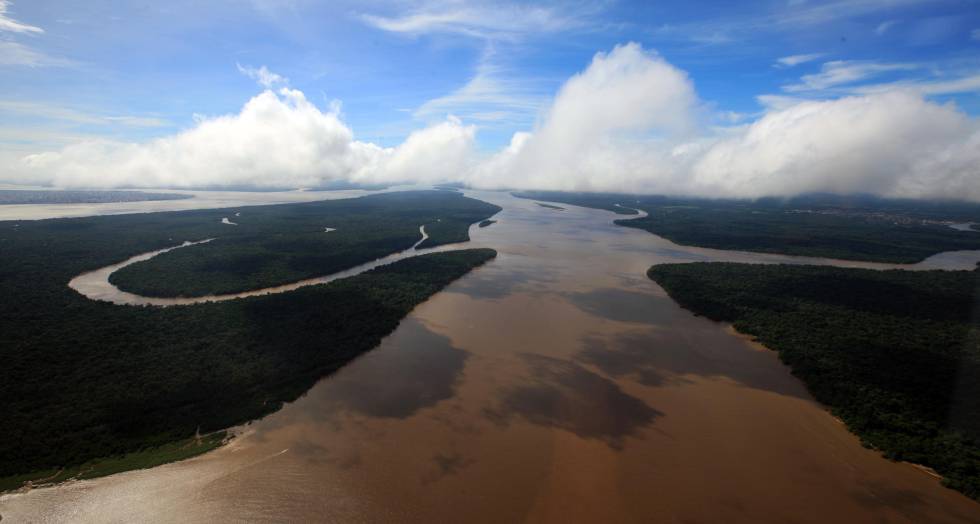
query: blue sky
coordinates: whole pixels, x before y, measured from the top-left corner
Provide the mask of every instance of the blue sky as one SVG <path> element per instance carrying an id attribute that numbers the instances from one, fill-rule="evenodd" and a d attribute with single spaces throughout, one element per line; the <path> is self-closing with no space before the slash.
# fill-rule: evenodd
<path id="1" fill-rule="evenodd" d="M 535 129 L 568 79 L 586 69 L 595 55 L 632 41 L 688 76 L 698 99 L 699 118 L 709 126 L 739 126 L 760 119 L 766 112 L 804 100 L 835 99 L 903 88 L 938 104 L 950 102 L 970 118 L 980 114 L 980 2 L 969 0 L 900 0 L 708 2 L 619 1 L 543 3 L 444 1 L 404 2 L 321 2 L 309 0 L 121 1 L 0 0 L 0 151 L 6 158 L 63 148 L 77 142 L 95 139 L 140 143 L 192 128 L 204 118 L 236 114 L 262 89 L 247 73 L 263 66 L 285 80 L 270 85 L 298 90 L 324 111 L 339 100 L 342 104 L 339 116 L 358 140 L 395 148 L 413 131 L 443 121 L 449 113 L 475 129 L 475 148 L 487 156 L 507 145 L 515 132 Z"/>

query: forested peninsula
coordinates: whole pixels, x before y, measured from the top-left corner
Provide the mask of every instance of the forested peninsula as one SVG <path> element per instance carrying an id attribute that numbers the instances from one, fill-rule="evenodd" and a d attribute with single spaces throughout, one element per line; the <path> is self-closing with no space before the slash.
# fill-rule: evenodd
<path id="1" fill-rule="evenodd" d="M 346 250 L 341 263 L 325 258 L 320 275 L 378 253 L 386 254 L 417 241 L 419 224 L 452 224 L 433 227 L 435 243 L 465 241 L 468 225 L 490 217 L 500 208 L 450 192 L 431 191 L 377 195 L 350 200 L 241 208 L 240 227 L 222 224 L 221 217 L 235 217 L 233 209 L 0 222 L 0 357 L 0 420 L 4 420 L 4 438 L 0 440 L 0 490 L 15 488 L 27 480 L 62 479 L 71 471 L 92 475 L 90 465 L 97 464 L 99 474 L 152 465 L 207 450 L 221 442 L 220 430 L 264 415 L 302 394 L 319 379 L 380 342 L 414 307 L 456 279 L 497 255 L 491 249 L 469 249 L 417 256 L 346 279 L 284 293 L 223 302 L 161 308 L 122 306 L 89 300 L 66 286 L 78 274 L 188 240 L 228 237 L 254 249 L 254 267 L 314 268 L 316 251 Z M 310 248 L 292 252 L 298 262 L 262 257 L 275 238 Z M 208 272 L 199 265 L 181 273 L 176 265 L 160 265 L 158 271 L 169 272 L 183 290 Z M 333 236 L 323 228 L 339 225 L 362 233 L 361 244 L 350 236 L 337 245 L 310 240 L 310 235 Z M 225 282 L 273 282 L 287 275 L 253 277 L 237 265 Z"/>
<path id="2" fill-rule="evenodd" d="M 647 273 L 683 307 L 713 320 L 731 322 L 735 328 L 776 351 L 818 401 L 830 407 L 867 446 L 880 450 L 886 457 L 930 466 L 943 476 L 943 484 L 980 499 L 980 301 L 980 271 L 881 271 L 814 266 L 722 263 L 656 264 Z"/>

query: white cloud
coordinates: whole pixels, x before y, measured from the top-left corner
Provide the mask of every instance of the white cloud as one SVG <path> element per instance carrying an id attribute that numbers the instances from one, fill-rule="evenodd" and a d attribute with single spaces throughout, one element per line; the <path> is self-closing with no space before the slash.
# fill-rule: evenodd
<path id="1" fill-rule="evenodd" d="M 475 169 L 467 181 L 480 187 L 506 187 L 575 190 L 624 191 L 746 197 L 795 194 L 808 191 L 863 192 L 905 197 L 944 197 L 980 200 L 980 124 L 952 106 L 933 103 L 912 92 L 893 92 L 823 101 L 810 101 L 786 97 L 772 97 L 762 117 L 747 125 L 690 133 L 696 125 L 699 102 L 684 73 L 632 44 L 598 56 L 586 71 L 570 80 L 558 94 L 545 122 L 533 133 L 516 133 L 509 147 Z M 629 96 L 634 89 L 646 96 Z"/>
<path id="2" fill-rule="evenodd" d="M 259 68 L 255 68 L 250 66 L 245 66 L 235 63 L 239 72 L 255 81 L 264 88 L 269 89 L 274 87 L 279 84 L 288 84 L 288 79 L 272 72 L 264 65 Z"/>
<path id="3" fill-rule="evenodd" d="M 68 146 L 59 151 L 29 155 L 23 159 L 12 178 L 69 187 L 192 187 L 234 185 L 251 185 L 257 187 L 314 186 L 338 180 L 375 183 L 382 182 L 444 180 L 466 170 L 475 130 L 453 119 L 412 134 L 400 147 L 386 148 L 354 140 L 352 132 L 334 113 L 324 112 L 308 101 L 301 92 L 284 88 L 276 92 L 267 90 L 248 101 L 239 114 L 204 119 L 187 131 L 141 144 L 106 141 L 85 141 Z"/>
<path id="4" fill-rule="evenodd" d="M 863 62 L 859 61 L 831 61 L 823 64 L 819 73 L 802 76 L 800 83 L 783 86 L 784 91 L 790 92 L 815 91 L 853 83 L 885 73 L 896 71 L 907 71 L 919 68 L 917 64 Z"/>
<path id="5" fill-rule="evenodd" d="M 108 122 L 133 127 L 163 127 L 169 125 L 167 121 L 159 118 L 153 117 L 127 116 L 103 116 L 102 119 Z"/>
<path id="6" fill-rule="evenodd" d="M 484 4 L 450 1 L 429 0 L 406 12 L 390 16 L 365 14 L 360 17 L 371 26 L 385 31 L 413 35 L 436 33 L 458 34 L 471 37 L 512 39 L 523 35 L 561 31 L 581 26 L 584 18 L 595 12 L 596 8 L 588 4 L 560 5 L 554 6 L 507 3 Z"/>
<path id="7" fill-rule="evenodd" d="M 894 9 L 922 4 L 931 3 L 935 0 L 836 0 L 825 2 L 815 3 L 811 5 L 804 4 L 796 8 L 791 7 L 776 13 L 772 17 L 772 22 L 782 25 L 800 26 L 827 23 L 842 19 L 859 17 L 878 12 L 887 12 Z"/>
<path id="8" fill-rule="evenodd" d="M 473 154 L 472 150 L 476 129 L 471 126 L 464 126 L 456 117 L 449 117 L 445 122 L 411 133 L 405 141 L 381 159 L 379 169 L 367 171 L 363 178 L 371 182 L 412 182 L 431 183 L 457 179 L 469 169 Z"/>
<path id="9" fill-rule="evenodd" d="M 799 54 L 782 57 L 776 60 L 775 67 L 792 67 L 797 65 L 815 60 L 824 56 L 824 53 L 813 53 L 809 54 Z"/>
<path id="10" fill-rule="evenodd" d="M 905 91 L 912 92 L 922 95 L 941 95 L 980 92 L 980 72 L 950 79 L 906 80 L 881 84 L 862 85 L 854 88 L 852 92 L 859 94 L 872 94 L 896 91 Z"/>
<path id="11" fill-rule="evenodd" d="M 569 79 L 558 92 L 534 129 L 515 133 L 508 147 L 482 160 L 474 151 L 475 129 L 452 117 L 409 135 L 401 145 L 389 149 L 357 140 L 338 115 L 339 107 L 323 112 L 297 90 L 264 91 L 249 101 L 238 114 L 201 119 L 192 129 L 142 144 L 85 141 L 46 153 L 30 155 L 18 163 L 17 180 L 68 186 L 128 186 L 187 187 L 236 184 L 262 187 L 313 186 L 339 180 L 366 183 L 464 181 L 477 187 L 650 192 L 745 197 L 794 194 L 807 191 L 866 192 L 889 196 L 962 198 L 980 201 L 980 123 L 951 104 L 938 104 L 925 98 L 925 90 L 900 89 L 820 101 L 781 96 L 758 97 L 764 108 L 760 116 L 745 124 L 720 128 L 702 125 L 726 117 L 724 112 L 709 116 L 686 73 L 635 43 L 597 54 L 585 70 Z M 964 76 L 963 84 L 978 81 Z"/>
<path id="12" fill-rule="evenodd" d="M 8 11 L 11 4 L 10 0 L 0 0 L 0 32 L 4 31 L 18 33 L 43 33 L 44 31 L 39 27 L 25 24 L 13 19 L 8 16 Z"/>
<path id="13" fill-rule="evenodd" d="M 532 80 L 524 78 L 520 79 L 509 77 L 504 68 L 493 63 L 493 52 L 488 50 L 481 59 L 475 74 L 466 84 L 446 95 L 426 101 L 412 113 L 418 119 L 442 118 L 447 114 L 453 114 L 466 120 L 495 125 L 527 125 L 532 122 L 536 113 L 547 103 L 547 98 L 539 94 Z"/>
<path id="14" fill-rule="evenodd" d="M 74 65 L 72 61 L 66 59 L 51 57 L 45 53 L 23 44 L 6 39 L 0 39 L 0 66 L 53 67 L 67 66 Z M 33 35 L 45 33 L 42 28 L 20 22 L 11 18 L 8 14 L 11 4 L 10 0 L 0 0 L 0 36 L 4 33 L 16 33 Z"/>
<path id="15" fill-rule="evenodd" d="M 598 53 L 585 71 L 569 79 L 558 93 L 542 123 L 533 133 L 515 134 L 510 146 L 476 169 L 467 181 L 482 187 L 553 188 L 575 190 L 602 189 L 637 189 L 644 178 L 657 176 L 664 164 L 660 159 L 651 159 L 649 155 L 660 156 L 662 137 L 686 136 L 695 130 L 697 97 L 687 75 L 655 54 L 645 51 L 635 43 L 616 47 L 611 53 Z"/>
<path id="16" fill-rule="evenodd" d="M 784 195 L 810 191 L 867 192 L 890 196 L 967 198 L 980 201 L 980 128 L 975 121 L 949 105 L 937 105 L 911 93 L 894 92 L 884 94 L 825 101 L 804 102 L 786 109 L 771 112 L 745 129 L 737 136 L 717 142 L 693 165 L 691 187 L 701 191 L 738 196 Z"/>
<path id="17" fill-rule="evenodd" d="M 778 110 L 790 107 L 806 101 L 806 99 L 791 96 L 767 94 L 756 96 L 756 99 L 759 104 L 768 110 Z"/>
<path id="18" fill-rule="evenodd" d="M 742 10 L 747 15 L 729 14 L 712 19 L 701 19 L 695 22 L 661 26 L 652 30 L 658 37 L 703 44 L 727 44 L 763 38 L 768 40 L 773 33 L 791 34 L 796 39 L 800 31 L 809 31 L 822 26 L 829 27 L 844 21 L 857 21 L 875 14 L 886 14 L 908 7 L 931 3 L 936 0 L 830 0 L 818 2 L 758 2 L 749 4 L 760 8 Z"/>
<path id="19" fill-rule="evenodd" d="M 879 24 L 875 29 L 875 34 L 878 36 L 883 36 L 888 30 L 899 22 L 898 20 L 888 20 Z"/>
<path id="20" fill-rule="evenodd" d="M 154 117 L 150 117 L 126 115 L 102 115 L 56 105 L 14 100 L 0 100 L 0 114 L 6 113 L 57 121 L 85 124 L 105 125 L 110 124 L 115 124 L 136 127 L 160 127 L 168 125 L 167 121 Z"/>
<path id="21" fill-rule="evenodd" d="M 0 66 L 54 67 L 74 65 L 72 61 L 64 59 L 52 57 L 46 54 L 16 42 L 0 40 Z"/>

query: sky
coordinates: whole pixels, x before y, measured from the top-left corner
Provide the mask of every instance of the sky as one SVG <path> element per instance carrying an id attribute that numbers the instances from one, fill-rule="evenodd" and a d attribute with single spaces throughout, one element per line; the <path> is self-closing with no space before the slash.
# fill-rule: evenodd
<path id="1" fill-rule="evenodd" d="M 430 1 L 413 2 L 280 0 L 128 1 L 0 0 L 0 182 L 64 187 L 315 187 L 333 183 L 431 183 L 457 180 L 475 187 L 611 191 L 750 197 L 817 191 L 874 193 L 887 196 L 980 199 L 980 2 L 973 0 L 790 0 L 743 2 L 572 1 L 557 3 Z"/>

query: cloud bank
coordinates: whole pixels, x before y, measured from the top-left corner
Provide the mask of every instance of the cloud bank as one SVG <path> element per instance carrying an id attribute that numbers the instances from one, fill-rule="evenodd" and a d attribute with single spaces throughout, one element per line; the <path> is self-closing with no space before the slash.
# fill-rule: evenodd
<path id="1" fill-rule="evenodd" d="M 401 145 L 389 149 L 357 140 L 335 110 L 320 110 L 296 89 L 266 90 L 249 101 L 238 114 L 205 119 L 187 131 L 145 143 L 83 142 L 58 151 L 27 156 L 16 171 L 20 179 L 69 187 L 191 187 L 237 185 L 264 187 L 313 187 L 337 181 L 377 183 L 460 181 L 483 188 L 626 191 L 745 197 L 795 194 L 808 191 L 865 192 L 888 196 L 965 198 L 980 201 L 980 123 L 953 105 L 934 103 L 917 90 L 897 89 L 816 102 L 784 97 L 747 125 L 713 128 L 710 106 L 700 100 L 688 75 L 656 54 L 632 43 L 596 55 L 587 68 L 564 83 L 533 129 L 516 132 L 509 146 L 493 155 L 479 155 L 474 147 L 476 128 L 453 117 L 410 134 Z"/>
<path id="2" fill-rule="evenodd" d="M 96 141 L 83 142 L 69 146 L 60 151 L 29 155 L 22 160 L 21 179 L 67 187 L 176 187 L 253 186 L 259 188 L 282 187 L 313 187 L 337 181 L 371 184 L 408 181 L 435 182 L 451 178 L 466 169 L 473 145 L 475 129 L 454 119 L 414 132 L 397 148 L 384 148 L 354 139 L 352 131 L 340 120 L 336 111 L 321 111 L 299 91 L 283 88 L 278 91 L 266 90 L 246 103 L 239 114 L 202 119 L 190 130 L 143 144 Z"/>
<path id="3" fill-rule="evenodd" d="M 632 43 L 598 55 L 584 72 L 569 80 L 558 94 L 545 120 L 533 133 L 516 133 L 509 147 L 475 169 L 468 181 L 476 186 L 641 192 L 746 197 L 795 194 L 813 191 L 873 193 L 888 196 L 965 198 L 980 201 L 980 125 L 951 105 L 937 105 L 908 90 L 822 101 L 793 100 L 770 108 L 758 120 L 744 126 L 708 130 L 699 124 L 700 103 L 688 76 L 659 57 Z"/>

